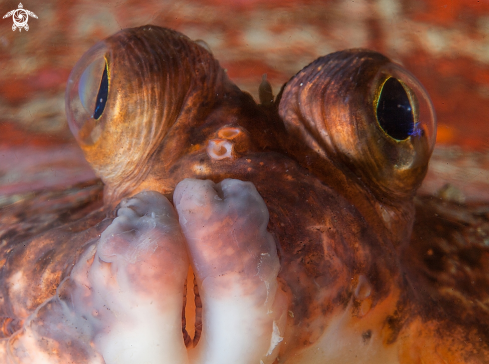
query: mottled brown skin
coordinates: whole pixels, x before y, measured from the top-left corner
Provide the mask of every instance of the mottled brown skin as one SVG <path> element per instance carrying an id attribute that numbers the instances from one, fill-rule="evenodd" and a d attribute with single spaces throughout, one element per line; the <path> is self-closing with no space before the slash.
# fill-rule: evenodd
<path id="1" fill-rule="evenodd" d="M 109 96 L 104 113 L 98 122 L 101 134 L 93 134 L 94 122 L 88 122 L 80 129 L 77 138 L 87 158 L 104 183 L 104 207 L 98 205 L 93 195 L 84 197 L 85 202 L 66 210 L 67 220 L 23 233 L 15 220 L 9 230 L 1 234 L 2 256 L 0 313 L 4 318 L 4 335 L 8 336 L 43 301 L 54 294 L 58 283 L 66 276 L 82 251 L 112 220 L 114 209 L 122 198 L 144 190 L 156 190 L 171 198 L 176 184 L 187 177 L 220 181 L 227 177 L 253 182 L 266 204 L 270 214 L 269 230 L 276 239 L 281 265 L 279 280 L 289 299 L 289 315 L 285 337 L 279 356 L 285 358 L 316 343 L 334 317 L 347 311 L 352 329 L 366 345 L 373 335 L 380 335 L 385 349 L 396 348 L 401 363 L 481 363 L 489 362 L 488 248 L 479 241 L 489 233 L 487 212 L 468 212 L 462 205 L 456 219 L 441 220 L 448 208 L 438 201 L 418 200 L 415 213 L 413 197 L 425 174 L 431 150 L 424 136 L 395 143 L 379 128 L 372 105 L 372 90 L 378 70 L 391 62 L 379 53 L 361 50 L 339 52 L 319 59 L 290 79 L 272 104 L 260 105 L 234 85 L 208 51 L 177 32 L 153 26 L 124 30 L 106 41 L 110 75 Z M 207 152 L 210 140 L 230 140 L 234 146 L 230 157 L 218 161 Z M 372 287 L 370 296 L 360 299 L 354 292 L 364 277 Z M 25 284 L 21 290 L 12 288 L 12 277 L 21 272 Z M 410 168 L 398 167 L 407 158 L 413 161 Z M 20 213 L 7 211 L 8 217 L 15 218 Z"/>
<path id="2" fill-rule="evenodd" d="M 409 292 L 410 300 L 416 303 L 409 328 L 413 335 L 406 343 L 405 356 L 414 362 L 419 362 L 421 358 L 429 358 L 429 362 L 439 363 L 445 360 L 449 362 L 488 362 L 489 324 L 489 278 L 489 249 L 488 245 L 489 225 L 489 211 L 487 205 L 475 204 L 463 205 L 431 196 L 415 199 L 416 215 L 411 241 L 402 254 L 402 264 L 411 288 Z M 421 337 L 417 344 L 413 338 Z"/>
<path id="3" fill-rule="evenodd" d="M 1 316 L 4 323 L 2 337 L 8 337 L 21 326 L 23 320 L 48 298 L 53 296 L 61 280 L 69 274 L 74 263 L 86 246 L 112 221 L 106 218 L 106 211 L 102 203 L 102 184 L 98 181 L 92 181 L 64 190 L 40 193 L 25 197 L 22 201 L 3 208 L 1 218 L 2 232 L 0 241 L 2 245 L 1 274 Z M 16 272 L 22 272 L 23 289 L 13 291 L 9 280 Z"/>

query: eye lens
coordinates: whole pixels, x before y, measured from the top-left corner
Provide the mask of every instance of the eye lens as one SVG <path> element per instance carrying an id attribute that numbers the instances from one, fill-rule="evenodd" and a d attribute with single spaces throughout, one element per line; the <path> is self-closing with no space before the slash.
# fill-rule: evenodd
<path id="1" fill-rule="evenodd" d="M 414 120 L 413 109 L 409 98 L 403 85 L 395 78 L 391 77 L 384 84 L 380 93 L 376 111 L 378 121 L 382 129 L 391 137 L 398 140 L 404 140 L 414 133 Z"/>
<path id="2" fill-rule="evenodd" d="M 78 91 L 81 102 L 86 111 L 90 113 L 93 118 L 98 119 L 102 112 L 95 118 L 95 114 L 100 108 L 100 98 L 101 94 L 105 94 L 104 103 L 104 107 L 108 91 L 107 72 L 106 62 L 104 58 L 99 58 L 92 62 L 85 70 L 82 74 L 78 86 Z M 102 75 L 102 79 L 100 79 L 100 75 Z"/>
<path id="3" fill-rule="evenodd" d="M 109 84 L 109 72 L 107 58 L 108 50 L 104 42 L 100 42 L 86 52 L 75 66 L 68 80 L 65 99 L 67 117 L 71 131 L 78 141 L 88 145 L 94 143 L 99 137 L 104 127 L 104 122 L 101 118 L 104 112 L 108 98 Z"/>
<path id="4" fill-rule="evenodd" d="M 108 93 L 108 83 L 107 66 L 106 66 L 103 73 L 102 78 L 97 96 L 95 109 L 93 117 L 95 119 L 99 119 L 102 114 L 104 110 L 107 99 Z"/>

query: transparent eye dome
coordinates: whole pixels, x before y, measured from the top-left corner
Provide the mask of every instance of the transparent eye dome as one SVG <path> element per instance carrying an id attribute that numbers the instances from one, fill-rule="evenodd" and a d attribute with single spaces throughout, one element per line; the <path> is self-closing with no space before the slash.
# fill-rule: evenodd
<path id="1" fill-rule="evenodd" d="M 425 139 L 428 145 L 430 155 L 436 140 L 436 118 L 433 106 L 430 98 L 427 92 L 420 82 L 408 71 L 396 64 L 391 63 L 381 69 L 378 75 L 377 88 L 374 104 L 375 112 L 380 128 L 388 135 L 397 141 L 401 142 L 405 140 Z"/>
<path id="2" fill-rule="evenodd" d="M 85 144 L 91 144 L 95 142 L 100 135 L 101 129 L 101 118 L 103 114 L 108 97 L 109 85 L 108 65 L 106 60 L 107 48 L 104 42 L 99 42 L 84 54 L 77 63 L 72 71 L 68 80 L 65 98 L 65 105 L 68 122 L 71 131 L 78 141 Z"/>

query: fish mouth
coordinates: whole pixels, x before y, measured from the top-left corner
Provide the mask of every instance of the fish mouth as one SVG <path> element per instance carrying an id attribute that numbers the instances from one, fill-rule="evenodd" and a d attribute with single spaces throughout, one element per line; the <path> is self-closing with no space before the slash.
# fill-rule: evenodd
<path id="1" fill-rule="evenodd" d="M 187 349 L 195 348 L 199 342 L 202 332 L 202 304 L 195 275 L 191 267 L 190 266 L 184 288 L 184 297 L 182 313 L 182 332 L 185 345 Z"/>
<path id="2" fill-rule="evenodd" d="M 41 358 L 48 363 L 68 362 L 81 363 L 173 363 L 274 363 L 283 341 L 287 317 L 287 299 L 277 279 L 280 266 L 275 239 L 267 230 L 269 214 L 266 205 L 252 183 L 229 179 L 216 184 L 209 180 L 184 179 L 176 187 L 173 197 L 174 206 L 159 192 L 145 191 L 122 201 L 112 222 L 76 263 L 69 277 L 62 281 L 55 295 L 41 306 L 26 321 L 23 328 L 10 338 L 7 345 L 8 357 L 14 361 L 36 363 Z"/>

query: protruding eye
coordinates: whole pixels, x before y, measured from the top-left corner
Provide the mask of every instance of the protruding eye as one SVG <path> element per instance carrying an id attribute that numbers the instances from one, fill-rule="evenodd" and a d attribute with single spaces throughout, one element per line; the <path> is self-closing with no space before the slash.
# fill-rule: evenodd
<path id="1" fill-rule="evenodd" d="M 413 109 L 410 99 L 402 82 L 395 78 L 390 77 L 383 84 L 377 101 L 376 114 L 378 123 L 381 127 L 388 135 L 397 140 L 404 140 L 413 134 L 414 128 L 414 118 Z"/>
<path id="2" fill-rule="evenodd" d="M 102 117 L 106 108 L 109 95 L 110 81 L 110 66 L 107 56 L 107 48 L 104 42 L 100 42 L 89 50 L 84 55 L 75 66 L 68 81 L 65 101 L 68 120 L 69 125 L 72 132 L 79 142 L 86 144 L 92 144 L 96 142 L 100 136 L 103 129 L 104 123 Z"/>
<path id="3" fill-rule="evenodd" d="M 411 198 L 425 175 L 436 137 L 436 118 L 429 96 L 419 81 L 409 72 L 379 53 L 360 49 L 354 49 L 337 52 L 318 59 L 302 70 L 286 84 L 279 100 L 279 114 L 282 118 L 290 135 L 298 136 L 315 152 L 323 158 L 342 162 L 383 201 L 388 195 L 392 202 Z"/>
<path id="4" fill-rule="evenodd" d="M 381 68 L 374 81 L 373 100 L 374 113 L 381 130 L 396 143 L 407 141 L 414 143 L 416 139 L 422 138 L 427 141 L 430 155 L 434 144 L 436 135 L 436 124 L 434 111 L 429 97 L 426 91 L 417 79 L 409 72 L 403 68 L 390 62 L 389 64 Z"/>
<path id="5" fill-rule="evenodd" d="M 78 87 L 79 95 L 82 104 L 87 111 L 92 113 L 92 117 L 95 119 L 99 119 L 105 109 L 105 105 L 107 100 L 109 84 L 108 81 L 108 66 L 105 57 L 94 61 L 87 67 L 81 76 Z"/>

